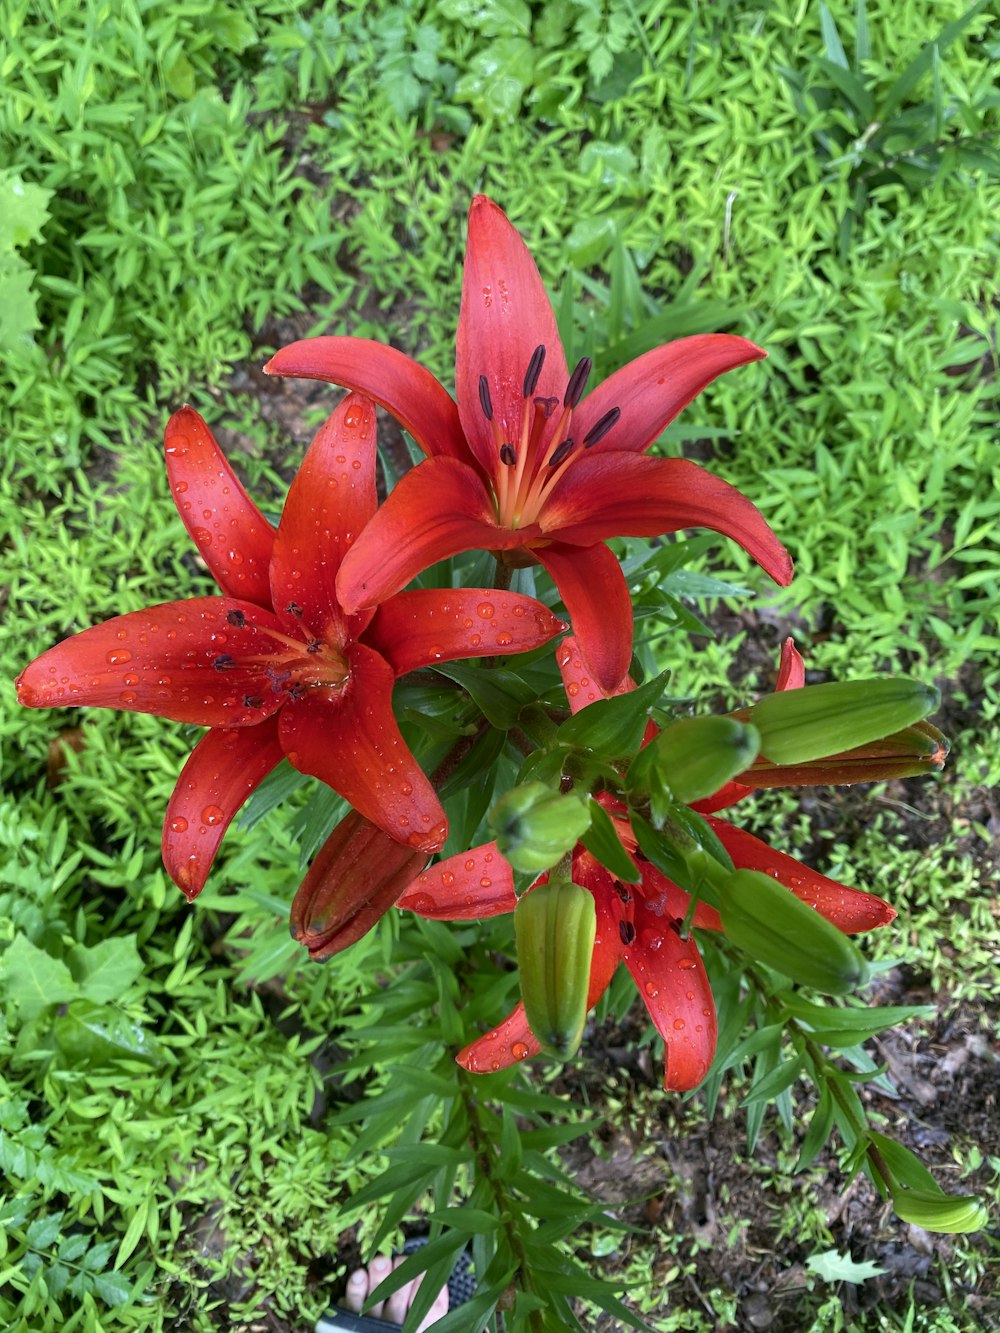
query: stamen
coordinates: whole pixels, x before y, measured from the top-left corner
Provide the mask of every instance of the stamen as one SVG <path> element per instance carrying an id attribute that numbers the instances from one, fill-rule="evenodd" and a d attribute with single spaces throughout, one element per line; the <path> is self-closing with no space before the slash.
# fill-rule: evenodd
<path id="1" fill-rule="evenodd" d="M 592 360 L 588 357 L 583 357 L 578 363 L 571 376 L 563 400 L 564 406 L 572 410 L 576 407 L 581 398 L 592 367 Z"/>
<path id="2" fill-rule="evenodd" d="M 544 345 L 537 345 L 530 359 L 523 383 L 523 397 L 527 399 L 534 393 L 544 362 L 546 354 L 546 349 Z"/>
<path id="3" fill-rule="evenodd" d="M 322 640 L 318 639 L 314 639 L 306 644 L 306 651 L 311 654 L 315 654 L 321 651 L 323 646 Z"/>
<path id="4" fill-rule="evenodd" d="M 616 407 L 603 414 L 586 435 L 583 440 L 584 447 L 589 448 L 607 435 L 620 418 L 622 409 Z"/>
<path id="5" fill-rule="evenodd" d="M 246 615 L 240 610 L 232 610 L 227 613 L 227 620 L 230 625 L 241 628 L 246 625 Z"/>
<path id="6" fill-rule="evenodd" d="M 545 419 L 549 419 L 559 402 L 558 397 L 536 397 L 533 401 L 535 406 L 541 411 Z"/>
<path id="7" fill-rule="evenodd" d="M 517 457 L 514 447 L 509 443 L 504 443 L 501 447 L 499 453 L 501 461 L 508 467 L 516 465 Z"/>
<path id="8" fill-rule="evenodd" d="M 619 930 L 622 943 L 627 946 L 631 944 L 635 939 L 636 931 L 635 926 L 630 922 L 623 920 L 619 922 Z"/>
<path id="9" fill-rule="evenodd" d="M 548 467 L 556 467 L 563 462 L 575 446 L 576 441 L 570 437 L 561 443 L 553 452 L 548 461 Z"/>
<path id="10" fill-rule="evenodd" d="M 303 610 L 296 602 L 291 601 L 285 609 L 286 613 L 290 614 L 297 618 L 301 618 L 303 614 Z"/>
<path id="11" fill-rule="evenodd" d="M 482 411 L 488 422 L 493 420 L 493 409 L 488 382 L 485 375 L 480 375 L 478 385 L 479 398 Z"/>
<path id="12" fill-rule="evenodd" d="M 263 706 L 263 697 L 257 696 L 245 695 L 243 699 L 244 706 L 250 708 L 259 708 Z"/>
<path id="13" fill-rule="evenodd" d="M 221 654 L 214 658 L 212 665 L 216 670 L 223 671 L 235 668 L 237 664 L 232 656 L 228 654 Z"/>

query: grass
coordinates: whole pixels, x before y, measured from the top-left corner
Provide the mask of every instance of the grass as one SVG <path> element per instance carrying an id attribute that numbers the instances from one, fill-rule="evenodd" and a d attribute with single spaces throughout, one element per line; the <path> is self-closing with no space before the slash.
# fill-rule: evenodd
<path id="1" fill-rule="evenodd" d="M 6 444 L 0 464 L 0 528 L 6 537 L 4 674 L 9 678 L 53 640 L 126 609 L 208 590 L 167 493 L 159 446 L 165 415 L 186 399 L 211 419 L 264 508 L 274 509 L 329 396 L 274 396 L 256 375 L 268 349 L 311 330 L 391 338 L 450 381 L 466 204 L 476 189 L 493 194 L 528 238 L 572 335 L 573 349 L 618 365 L 635 348 L 693 326 L 740 331 L 768 348 L 769 361 L 726 377 L 702 397 L 664 447 L 689 448 L 754 498 L 794 552 L 799 577 L 777 598 L 721 543 L 711 567 L 761 590 L 761 601 L 700 608 L 722 628 L 714 641 L 675 636 L 656 651 L 673 668 L 676 693 L 736 704 L 765 689 L 781 638 L 793 631 L 811 670 L 835 676 L 906 670 L 941 683 L 955 756 L 943 780 L 864 795 L 762 798 L 752 817 L 828 873 L 887 893 L 907 923 L 876 946 L 924 984 L 943 1015 L 984 1024 L 995 976 L 988 790 L 998 781 L 997 554 L 998 185 L 975 146 L 996 136 L 996 34 L 980 12 L 932 59 L 901 103 L 936 131 L 929 151 L 906 125 L 859 156 L 848 151 L 868 127 L 830 81 L 831 37 L 822 6 L 799 2 L 691 7 L 674 0 L 516 0 L 234 5 L 217 0 L 122 5 L 14 2 L 0 23 L 0 216 L 0 292 Z M 322 1279 L 376 1235 L 382 1202 L 352 1214 L 347 1200 L 387 1165 L 380 1151 L 467 1126 L 467 1093 L 432 1099 L 397 1142 L 399 1117 L 377 1112 L 393 1063 L 452 1079 L 445 972 L 422 973 L 415 927 L 392 923 L 324 971 L 301 963 L 282 924 L 301 863 L 299 829 L 274 811 L 230 838 L 214 882 L 193 910 L 181 903 L 158 861 L 161 812 L 192 738 L 183 728 L 132 715 L 18 712 L 8 689 L 0 721 L 5 767 L 0 904 L 0 1163 L 15 1187 L 1 1210 L 0 1310 L 12 1330 L 242 1327 L 263 1310 L 302 1328 L 327 1302 Z M 746 1292 L 728 1292 L 685 1210 L 683 1183 L 660 1145 L 705 1132 L 695 1112 L 671 1106 L 637 1065 L 626 1087 L 610 1086 L 598 1111 L 649 1130 L 631 1156 L 655 1160 L 672 1225 L 623 1238 L 601 1219 L 573 1245 L 623 1284 L 657 1329 L 716 1327 L 746 1319 Z M 834 1159 L 787 1183 L 795 1146 L 785 1130 L 769 1132 L 756 1160 L 743 1154 L 735 1085 L 721 1110 L 737 1163 L 713 1245 L 777 1248 L 796 1237 L 796 1256 L 846 1248 L 845 1232 L 827 1222 L 822 1186 Z M 939 1245 L 930 1262 L 941 1300 L 899 1285 L 841 1315 L 847 1285 L 803 1275 L 795 1328 L 973 1329 L 990 1245 L 973 1237 Z M 962 9 L 957 3 L 871 4 L 864 60 L 854 9 L 830 8 L 850 65 L 890 121 L 899 73 Z M 380 1044 L 365 1030 L 381 1010 L 371 980 L 393 968 L 436 1017 L 417 1048 Z M 968 1165 L 979 1188 L 995 1188 L 997 1147 L 955 1135 L 952 1189 Z M 493 1022 L 505 979 L 464 976 L 471 1017 Z M 582 1100 L 586 1079 L 537 1070 L 532 1085 Z M 362 1092 L 373 1101 L 366 1136 L 334 1114 Z M 764 1185 L 781 1219 L 769 1228 L 750 1207 Z M 292 799 L 300 827 L 311 828 L 305 791 Z"/>

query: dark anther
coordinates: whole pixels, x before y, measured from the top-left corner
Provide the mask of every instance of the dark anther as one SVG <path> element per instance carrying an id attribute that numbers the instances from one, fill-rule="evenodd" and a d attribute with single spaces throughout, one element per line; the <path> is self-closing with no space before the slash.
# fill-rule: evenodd
<path id="1" fill-rule="evenodd" d="M 250 708 L 259 708 L 263 706 L 263 698 L 259 696 L 245 695 L 243 699 L 244 706 Z"/>
<path id="2" fill-rule="evenodd" d="M 636 933 L 635 926 L 630 922 L 624 920 L 619 922 L 619 930 L 622 943 L 627 946 L 631 944 L 635 938 Z"/>
<path id="3" fill-rule="evenodd" d="M 599 419 L 586 435 L 583 440 L 584 447 L 588 448 L 595 444 L 607 434 L 617 422 L 622 414 L 620 408 L 616 407 L 611 409 L 603 415 Z"/>
<path id="4" fill-rule="evenodd" d="M 286 692 L 291 700 L 301 700 L 305 694 L 305 685 L 299 680 L 294 680 L 287 688 Z"/>
<path id="5" fill-rule="evenodd" d="M 302 617 L 303 613 L 302 609 L 296 602 L 292 601 L 285 608 L 286 613 L 298 618 Z"/>
<path id="6" fill-rule="evenodd" d="M 509 443 L 505 443 L 500 447 L 499 455 L 502 462 L 507 466 L 514 466 L 517 460 L 515 448 Z"/>
<path id="7" fill-rule="evenodd" d="M 241 628 L 245 626 L 246 622 L 246 615 L 240 610 L 232 610 L 227 613 L 227 620 L 230 625 Z"/>
<path id="8" fill-rule="evenodd" d="M 492 421 L 494 415 L 493 410 L 488 382 L 485 375 L 480 375 L 478 383 L 478 388 L 480 404 L 484 415 L 488 421 Z"/>
<path id="9" fill-rule="evenodd" d="M 545 418 L 548 419 L 558 405 L 559 401 L 557 397 L 536 397 L 533 401 L 535 406 L 542 411 Z"/>
<path id="10" fill-rule="evenodd" d="M 523 383 L 523 396 L 526 400 L 534 393 L 545 360 L 546 350 L 544 345 L 538 345 L 532 354 Z"/>
<path id="11" fill-rule="evenodd" d="M 681 930 L 683 923 L 683 918 L 678 917 L 667 922 L 669 928 L 681 938 Z"/>
<path id="12" fill-rule="evenodd" d="M 563 402 L 565 407 L 572 409 L 576 407 L 580 400 L 592 367 L 592 360 L 588 357 L 583 357 L 578 363 L 571 376 L 565 392 Z"/>
<path id="13" fill-rule="evenodd" d="M 306 651 L 311 654 L 315 654 L 321 651 L 323 644 L 321 639 L 313 639 L 306 644 Z"/>
<path id="14" fill-rule="evenodd" d="M 548 462 L 548 466 L 552 467 L 556 467 L 563 462 L 575 446 L 575 442 L 572 438 L 568 438 L 561 443 L 554 451 Z"/>
<path id="15" fill-rule="evenodd" d="M 613 883 L 614 889 L 621 902 L 626 905 L 632 901 L 632 894 L 620 880 L 614 878 Z"/>
<path id="16" fill-rule="evenodd" d="M 212 664 L 214 668 L 219 671 L 223 671 L 235 668 L 236 663 L 233 657 L 228 654 L 220 654 L 214 658 Z"/>

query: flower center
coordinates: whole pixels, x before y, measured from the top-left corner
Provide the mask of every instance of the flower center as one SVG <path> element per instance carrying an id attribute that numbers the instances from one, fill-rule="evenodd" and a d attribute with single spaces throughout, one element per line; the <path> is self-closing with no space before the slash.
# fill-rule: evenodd
<path id="1" fill-rule="evenodd" d="M 241 655 L 238 661 L 226 653 L 213 660 L 215 669 L 223 672 L 237 666 L 260 666 L 264 668 L 272 690 L 293 699 L 302 699 L 309 690 L 321 690 L 338 694 L 351 673 L 342 644 L 325 640 L 315 635 L 303 623 L 301 639 L 270 628 L 265 631 L 269 638 L 284 649 L 265 654 Z M 302 611 L 293 603 L 286 609 L 300 618 Z M 252 706 L 259 701 L 246 700 L 247 705 Z"/>
<path id="2" fill-rule="evenodd" d="M 492 430 L 499 462 L 494 477 L 494 490 L 499 522 L 503 526 L 514 529 L 535 523 L 546 498 L 577 452 L 577 442 L 571 434 L 572 416 L 582 397 L 592 366 L 591 358 L 581 357 L 570 377 L 560 405 L 559 397 L 536 397 L 535 392 L 546 355 L 545 345 L 539 345 L 532 354 L 523 380 L 521 417 L 515 438 L 506 439 L 494 413 L 488 377 L 482 374 L 479 379 L 480 406 Z M 604 414 L 587 433 L 580 445 L 589 448 L 608 433 L 621 416 L 620 408 L 614 407 Z"/>

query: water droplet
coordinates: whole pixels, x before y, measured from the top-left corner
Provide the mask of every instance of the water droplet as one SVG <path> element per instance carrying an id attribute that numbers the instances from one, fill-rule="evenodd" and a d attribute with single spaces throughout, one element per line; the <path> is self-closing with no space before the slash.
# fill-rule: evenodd
<path id="1" fill-rule="evenodd" d="M 133 691 L 123 691 L 119 696 L 120 702 L 125 706 L 129 706 L 136 702 L 137 698 L 137 694 Z"/>
<path id="2" fill-rule="evenodd" d="M 174 486 L 174 490 L 176 494 L 184 494 L 189 488 L 187 481 L 179 481 Z"/>
<path id="3" fill-rule="evenodd" d="M 413 789 L 410 783 L 405 782 L 400 785 L 400 792 L 405 798 L 412 794 Z"/>
<path id="4" fill-rule="evenodd" d="M 478 647 L 481 641 L 481 635 L 475 634 L 470 637 L 470 645 L 474 647 Z"/>
<path id="5" fill-rule="evenodd" d="M 200 546 L 212 544 L 212 535 L 206 528 L 196 528 L 192 530 L 192 535 L 196 543 Z"/>
<path id="6" fill-rule="evenodd" d="M 495 613 L 494 605 L 490 602 L 483 602 L 478 605 L 477 610 L 480 617 L 488 619 L 493 617 Z"/>
<path id="7" fill-rule="evenodd" d="M 511 645 L 513 641 L 512 635 L 505 633 L 497 634 L 496 641 L 497 646 L 504 647 Z"/>
<path id="8" fill-rule="evenodd" d="M 451 887 L 455 881 L 455 876 L 453 872 L 449 871 L 444 871 L 441 876 L 441 882 L 444 887 Z"/>
<path id="9" fill-rule="evenodd" d="M 673 1027 L 675 1031 L 682 1031 L 685 1027 L 685 1022 L 682 1018 L 678 1018 L 673 1021 Z"/>
<path id="10" fill-rule="evenodd" d="M 466 871 L 473 871 L 475 867 L 475 863 L 474 859 L 470 858 L 465 861 L 465 867 Z"/>
<path id="11" fill-rule="evenodd" d="M 106 660 L 110 666 L 122 665 L 131 661 L 132 655 L 130 651 L 122 649 L 109 651 L 106 655 Z"/>
<path id="12" fill-rule="evenodd" d="M 356 459 L 352 461 L 352 468 L 355 470 L 360 470 L 362 465 L 359 460 Z"/>
<path id="13" fill-rule="evenodd" d="M 127 686 L 135 686 L 139 684 L 139 676 L 133 673 L 123 675 L 123 683 Z"/>
<path id="14" fill-rule="evenodd" d="M 183 817 L 176 817 L 170 821 L 169 826 L 170 831 L 177 833 L 182 833 L 186 831 L 188 827 L 188 820 Z"/>
<path id="15" fill-rule="evenodd" d="M 428 912 L 434 910 L 436 904 L 433 898 L 430 894 L 421 892 L 413 895 L 405 905 L 411 910 L 419 914 Z"/>
<path id="16" fill-rule="evenodd" d="M 205 805 L 201 813 L 201 817 L 205 824 L 211 826 L 215 825 L 221 822 L 224 817 L 224 813 L 222 809 L 216 805 Z"/>
<path id="17" fill-rule="evenodd" d="M 480 879 L 479 883 L 482 888 L 487 889 L 491 887 L 492 882 L 490 878 L 484 876 Z"/>
<path id="18" fill-rule="evenodd" d="M 567 694 L 571 697 L 576 697 L 579 693 L 579 685 L 575 682 L 571 682 L 567 684 L 566 689 Z"/>
<path id="19" fill-rule="evenodd" d="M 439 660 L 443 655 L 443 648 L 439 645 L 434 644 L 428 648 L 428 655 L 435 660 Z"/>
<path id="20" fill-rule="evenodd" d="M 491 1068 L 494 1072 L 499 1070 L 500 1066 L 499 1061 L 492 1061 L 491 1064 Z"/>
<path id="21" fill-rule="evenodd" d="M 647 981 L 644 986 L 645 993 L 651 998 L 657 996 L 659 992 L 658 987 L 651 981 Z"/>
<path id="22" fill-rule="evenodd" d="M 695 960 L 688 958 L 684 958 L 679 961 L 678 965 L 681 970 L 688 970 L 693 969 L 697 966 Z"/>
<path id="23" fill-rule="evenodd" d="M 515 1042 L 511 1049 L 511 1053 L 514 1059 L 519 1060 L 525 1059 L 529 1053 L 529 1047 L 524 1042 Z"/>
<path id="24" fill-rule="evenodd" d="M 361 412 L 356 408 L 352 408 L 345 414 L 344 421 L 345 428 L 353 429 L 357 429 L 362 423 L 363 418 Z M 343 457 L 339 457 L 337 461 L 344 462 Z"/>

